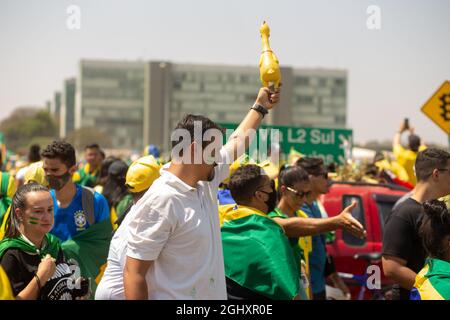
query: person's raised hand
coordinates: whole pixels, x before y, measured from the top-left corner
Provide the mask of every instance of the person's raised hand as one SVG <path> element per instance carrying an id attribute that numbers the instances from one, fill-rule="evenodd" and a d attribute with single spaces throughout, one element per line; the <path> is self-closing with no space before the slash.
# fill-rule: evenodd
<path id="1" fill-rule="evenodd" d="M 257 97 L 255 103 L 261 105 L 265 108 L 269 110 L 273 108 L 275 104 L 279 103 L 280 97 L 280 89 L 274 92 L 271 92 L 268 87 L 264 87 L 260 89 Z"/>
<path id="2" fill-rule="evenodd" d="M 52 258 L 50 254 L 47 254 L 41 261 L 38 267 L 38 269 L 36 273 L 40 279 L 42 287 L 51 277 L 52 277 L 55 272 L 56 268 L 56 259 Z"/>
<path id="3" fill-rule="evenodd" d="M 344 209 L 338 216 L 339 220 L 339 224 L 341 228 L 349 232 L 354 236 L 362 239 L 366 236 L 366 232 L 360 222 L 355 219 L 352 215 L 351 213 L 357 204 L 356 202 L 352 202 L 352 204 L 351 204 Z"/>

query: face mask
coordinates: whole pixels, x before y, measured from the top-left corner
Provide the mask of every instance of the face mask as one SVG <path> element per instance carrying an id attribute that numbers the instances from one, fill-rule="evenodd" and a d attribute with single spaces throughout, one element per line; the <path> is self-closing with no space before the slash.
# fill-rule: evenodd
<path id="1" fill-rule="evenodd" d="M 58 176 L 51 175 L 47 175 L 47 178 L 49 185 L 50 188 L 53 189 L 57 190 L 57 191 L 63 188 L 71 178 L 71 174 L 68 172 L 65 173 L 65 174 Z"/>
<path id="2" fill-rule="evenodd" d="M 268 213 L 272 212 L 276 207 L 277 201 L 277 193 L 274 189 L 272 192 L 269 193 L 264 191 L 259 190 L 262 192 L 268 195 L 268 199 L 265 202 L 265 203 L 268 207 Z"/>

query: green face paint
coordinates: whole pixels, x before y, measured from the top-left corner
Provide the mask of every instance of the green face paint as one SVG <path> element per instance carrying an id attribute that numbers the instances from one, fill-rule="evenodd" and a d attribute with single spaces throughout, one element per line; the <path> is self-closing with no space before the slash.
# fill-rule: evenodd
<path id="1" fill-rule="evenodd" d="M 30 217 L 29 222 L 29 224 L 37 225 L 38 224 L 40 219 L 35 217 Z"/>

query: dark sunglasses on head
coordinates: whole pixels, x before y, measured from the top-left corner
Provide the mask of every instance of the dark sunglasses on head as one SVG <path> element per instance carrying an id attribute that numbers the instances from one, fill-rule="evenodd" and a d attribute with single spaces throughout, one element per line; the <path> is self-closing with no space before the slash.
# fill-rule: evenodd
<path id="1" fill-rule="evenodd" d="M 289 190 L 290 191 L 300 198 L 307 197 L 311 194 L 311 191 L 304 192 L 300 192 L 290 187 L 286 187 L 288 191 Z"/>

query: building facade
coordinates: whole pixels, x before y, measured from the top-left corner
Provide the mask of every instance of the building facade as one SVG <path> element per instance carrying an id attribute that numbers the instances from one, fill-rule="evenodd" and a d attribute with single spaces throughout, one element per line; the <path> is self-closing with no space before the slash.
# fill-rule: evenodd
<path id="1" fill-rule="evenodd" d="M 61 96 L 60 115 L 59 114 L 60 120 L 60 137 L 66 137 L 69 133 L 73 131 L 75 127 L 74 125 L 75 115 L 75 105 L 76 83 L 76 78 L 70 78 L 65 80 L 63 84 L 63 88 Z"/>
<path id="2" fill-rule="evenodd" d="M 142 62 L 133 62 L 90 60 L 81 60 L 79 67 L 79 73 L 77 85 L 75 116 L 75 128 L 93 127 L 109 136 L 113 147 L 118 149 L 123 148 L 141 150 L 143 145 L 143 134 L 144 92 L 148 87 L 144 82 L 146 63 Z"/>
<path id="3" fill-rule="evenodd" d="M 170 133 L 177 123 L 184 115 L 191 113 L 205 115 L 214 121 L 224 123 L 236 123 L 242 120 L 255 100 L 258 90 L 261 86 L 258 67 L 218 65 L 182 64 L 160 61 L 143 62 L 91 60 L 81 60 L 76 85 L 74 120 L 74 128 L 94 127 L 108 135 L 114 148 L 124 148 L 138 150 L 149 144 L 154 144 L 166 151 L 170 149 Z M 336 128 L 346 128 L 347 100 L 347 72 L 343 70 L 319 69 L 306 69 L 282 67 L 282 89 L 280 105 L 263 120 L 265 124 Z M 64 112 L 64 98 L 60 113 Z M 70 124 L 65 126 L 65 132 L 70 128 Z"/>

